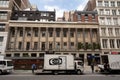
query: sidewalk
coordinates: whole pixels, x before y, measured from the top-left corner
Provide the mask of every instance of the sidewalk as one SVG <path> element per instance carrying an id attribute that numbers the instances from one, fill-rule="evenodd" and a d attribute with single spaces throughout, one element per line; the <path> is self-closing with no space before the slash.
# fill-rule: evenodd
<path id="1" fill-rule="evenodd" d="M 31 75 L 32 74 L 32 70 L 15 70 L 14 69 L 13 74 L 20 74 Z M 91 67 L 90 66 L 86 66 L 85 68 L 84 66 L 84 72 L 82 73 L 86 74 L 96 74 L 99 73 L 94 71 L 94 73 L 92 73 Z M 38 71 L 41 73 L 42 73 L 42 71 Z M 95 69 L 96 71 L 96 68 Z"/>

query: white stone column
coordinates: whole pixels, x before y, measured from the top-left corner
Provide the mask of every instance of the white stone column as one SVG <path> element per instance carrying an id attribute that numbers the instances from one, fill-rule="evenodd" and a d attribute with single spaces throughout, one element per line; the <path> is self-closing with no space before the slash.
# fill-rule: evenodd
<path id="1" fill-rule="evenodd" d="M 115 38 L 114 41 L 115 49 L 119 49 L 117 47 L 117 42 Z"/>

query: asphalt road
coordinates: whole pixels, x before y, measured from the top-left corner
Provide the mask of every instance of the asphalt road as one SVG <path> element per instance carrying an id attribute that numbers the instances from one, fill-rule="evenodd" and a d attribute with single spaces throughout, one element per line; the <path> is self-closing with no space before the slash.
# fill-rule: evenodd
<path id="1" fill-rule="evenodd" d="M 10 74 L 6 75 L 0 75 L 0 80 L 120 80 L 120 74 L 90 74 L 76 75 L 72 75 L 66 74 L 68 75 L 64 74 L 54 75 L 50 74 L 52 75 L 48 74 L 40 74 L 36 75 L 30 74 Z"/>

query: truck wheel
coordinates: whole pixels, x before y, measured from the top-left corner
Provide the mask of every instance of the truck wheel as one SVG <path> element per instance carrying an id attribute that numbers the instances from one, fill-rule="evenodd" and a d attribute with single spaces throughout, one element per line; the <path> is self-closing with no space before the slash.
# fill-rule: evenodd
<path id="1" fill-rule="evenodd" d="M 54 71 L 54 75 L 58 75 L 58 71 Z"/>
<path id="2" fill-rule="evenodd" d="M 0 69 L 0 74 L 1 76 L 2 72 Z"/>
<path id="3" fill-rule="evenodd" d="M 79 70 L 78 69 L 77 74 L 81 74 L 83 73 Z"/>

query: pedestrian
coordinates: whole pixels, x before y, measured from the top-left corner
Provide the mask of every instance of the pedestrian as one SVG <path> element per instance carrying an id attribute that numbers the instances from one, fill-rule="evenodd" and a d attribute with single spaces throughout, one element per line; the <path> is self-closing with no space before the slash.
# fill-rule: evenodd
<path id="1" fill-rule="evenodd" d="M 94 63 L 91 63 L 91 68 L 93 74 L 94 72 Z"/>
<path id="2" fill-rule="evenodd" d="M 34 75 L 34 70 L 36 69 L 36 65 L 34 64 L 32 64 L 32 72 Z"/>

